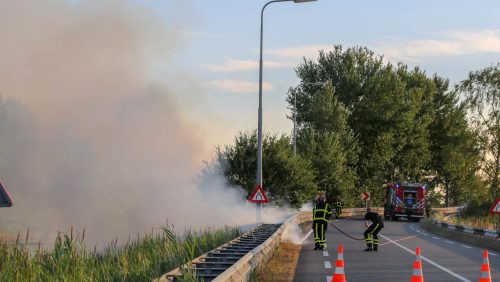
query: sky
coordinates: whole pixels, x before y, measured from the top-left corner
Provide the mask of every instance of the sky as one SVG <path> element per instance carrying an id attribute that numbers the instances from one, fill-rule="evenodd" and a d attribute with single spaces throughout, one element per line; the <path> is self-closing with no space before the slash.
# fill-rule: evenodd
<path id="1" fill-rule="evenodd" d="M 263 58 L 264 62 L 263 79 L 263 126 L 266 131 L 273 133 L 281 132 L 290 133 L 293 123 L 285 117 L 289 113 L 285 99 L 288 88 L 299 85 L 294 69 L 304 58 L 315 59 L 320 49 L 327 50 L 339 44 L 344 47 L 365 46 L 392 62 L 402 62 L 412 67 L 417 65 L 429 75 L 436 73 L 449 79 L 454 84 L 466 78 L 469 72 L 483 68 L 500 61 L 500 2 L 492 0 L 471 1 L 457 0 L 434 1 L 430 0 L 418 1 L 353 1 L 319 0 L 314 2 L 304 3 L 287 2 L 270 4 L 265 10 L 264 21 Z M 207 139 L 213 144 L 230 144 L 238 130 L 254 130 L 257 125 L 260 10 L 267 1 L 224 1 L 218 0 L 200 1 L 166 1 L 160 10 L 181 9 L 191 16 L 170 22 L 183 36 L 183 46 L 175 61 L 177 69 L 191 73 L 199 79 L 204 97 L 202 108 L 215 119 L 199 119 L 211 132 Z"/>
<path id="2" fill-rule="evenodd" d="M 123 239 L 169 221 L 179 229 L 212 225 L 240 225 L 255 222 L 255 210 L 246 203 L 243 190 L 228 185 L 218 170 L 208 170 L 200 177 L 205 161 L 211 162 L 216 146 L 231 144 L 238 131 L 254 130 L 257 126 L 260 12 L 266 1 L 234 0 L 230 1 L 214 0 L 1 0 L 0 6 L 0 180 L 9 191 L 14 201 L 14 207 L 0 209 L 0 235 L 29 229 L 31 234 L 44 242 L 73 226 L 78 230 L 86 229 L 86 237 L 92 242 L 108 242 L 118 236 Z M 286 116 L 289 112 L 285 100 L 287 90 L 300 84 L 293 70 L 304 58 L 315 59 L 319 50 L 328 50 L 339 44 L 345 47 L 365 46 L 395 63 L 400 61 L 412 66 L 418 65 L 430 75 L 437 73 L 455 83 L 467 77 L 468 71 L 477 70 L 498 62 L 500 57 L 500 1 L 480 1 L 347 1 L 320 0 L 299 5 L 293 2 L 273 3 L 266 8 L 264 21 L 263 122 L 264 131 L 290 134 L 293 124 Z M 280 220 L 270 215 L 281 214 L 272 210 L 262 218 L 272 221 Z"/>

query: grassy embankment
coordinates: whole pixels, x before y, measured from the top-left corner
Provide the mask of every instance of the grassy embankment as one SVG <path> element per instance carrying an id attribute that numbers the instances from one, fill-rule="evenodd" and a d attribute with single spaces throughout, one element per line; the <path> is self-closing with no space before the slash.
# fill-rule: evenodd
<path id="1" fill-rule="evenodd" d="M 266 282 L 290 282 L 294 280 L 296 270 L 302 248 L 302 245 L 284 241 L 279 244 L 271 259 L 269 261 L 259 272 L 253 281 Z M 307 222 L 300 225 L 300 226 L 305 235 L 310 228 L 311 230 L 312 222 Z"/>
<path id="2" fill-rule="evenodd" d="M 241 235 L 238 228 L 208 228 L 199 232 L 187 231 L 181 236 L 175 235 L 170 227 L 164 225 L 162 234 L 148 234 L 142 237 L 131 240 L 123 246 L 117 246 L 117 241 L 109 243 L 103 251 L 91 250 L 85 247 L 84 242 L 85 232 L 74 236 L 73 232 L 57 237 L 52 250 L 45 250 L 39 246 L 34 249 L 27 248 L 28 236 L 21 239 L 19 235 L 14 243 L 8 243 L 0 241 L 0 281 L 150 281 L 196 257 L 220 245 Z"/>
<path id="3" fill-rule="evenodd" d="M 444 221 L 452 224 L 456 224 L 475 228 L 486 229 L 494 230 L 500 228 L 498 225 L 498 215 L 491 215 L 479 217 L 467 216 L 459 216 L 461 217 L 455 216 L 445 218 L 443 215 L 437 214 L 433 217 L 440 221 Z"/>

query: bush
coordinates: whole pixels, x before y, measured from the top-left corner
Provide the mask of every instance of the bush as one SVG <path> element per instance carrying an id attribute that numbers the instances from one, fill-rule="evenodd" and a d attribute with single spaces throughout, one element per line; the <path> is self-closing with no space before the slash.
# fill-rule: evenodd
<path id="1" fill-rule="evenodd" d="M 476 200 L 473 200 L 467 204 L 463 211 L 464 215 L 464 216 L 471 217 L 484 217 L 488 215 L 489 207 L 490 209 L 491 203 L 489 202 L 480 202 Z"/>

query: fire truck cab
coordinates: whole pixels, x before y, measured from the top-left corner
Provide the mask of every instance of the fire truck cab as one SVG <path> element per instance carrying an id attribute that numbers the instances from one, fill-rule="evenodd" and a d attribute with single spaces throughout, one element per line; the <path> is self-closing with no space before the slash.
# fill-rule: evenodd
<path id="1" fill-rule="evenodd" d="M 422 218 L 424 217 L 425 207 L 425 185 L 418 183 L 390 183 L 385 186 L 384 211 L 384 216 L 386 219 L 397 220 L 400 218 L 405 217 L 410 221 L 410 220 L 418 222 Z"/>

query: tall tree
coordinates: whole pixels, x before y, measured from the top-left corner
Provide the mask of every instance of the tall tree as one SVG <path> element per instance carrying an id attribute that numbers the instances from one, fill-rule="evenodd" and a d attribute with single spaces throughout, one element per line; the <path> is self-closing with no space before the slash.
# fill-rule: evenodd
<path id="1" fill-rule="evenodd" d="M 302 113 L 299 118 L 298 151 L 300 156 L 311 161 L 315 175 L 315 180 L 320 190 L 325 191 L 327 195 L 327 201 L 333 202 L 336 196 L 341 196 L 350 204 L 354 204 L 350 200 L 356 177 L 355 167 L 357 155 L 357 141 L 347 122 L 349 112 L 336 96 L 332 84 L 328 83 L 323 87 L 314 92 L 303 89 L 291 89 L 288 98 L 289 103 L 298 94 L 303 108 L 307 110 Z"/>
<path id="2" fill-rule="evenodd" d="M 490 196 L 494 199 L 500 195 L 500 185 L 499 181 L 500 167 L 500 63 L 474 72 L 470 72 L 468 78 L 462 81 L 457 87 L 457 91 L 464 95 L 470 101 L 473 111 L 473 117 L 484 138 L 484 148 L 485 155 L 482 170 L 488 181 L 490 190 Z"/>
<path id="3" fill-rule="evenodd" d="M 434 118 L 429 127 L 430 143 L 431 141 L 430 149 L 432 160 L 429 170 L 432 176 L 431 179 L 433 186 L 443 186 L 445 190 L 445 194 L 444 201 L 446 206 L 458 204 L 473 197 L 481 194 L 481 187 L 475 184 L 480 183 L 476 173 L 479 169 L 481 160 L 481 156 L 479 144 L 479 137 L 467 120 L 467 102 L 459 102 L 458 93 L 453 91 L 448 92 L 449 81 L 434 75 L 434 83 L 436 90 L 431 108 L 434 110 Z"/>
<path id="4" fill-rule="evenodd" d="M 377 56 L 366 48 L 356 47 L 343 50 L 341 46 L 335 46 L 334 50 L 329 52 L 320 51 L 317 61 L 306 60 L 295 69 L 301 81 L 331 81 L 335 95 L 348 111 L 347 124 L 359 141 L 359 148 L 355 163 L 358 179 L 356 189 L 372 191 L 376 202 L 380 202 L 383 195 L 380 188 L 383 183 L 394 180 L 407 181 L 416 181 L 422 177 L 422 172 L 430 160 L 428 149 L 429 143 L 427 128 L 432 119 L 431 110 L 426 107 L 432 98 L 434 89 L 432 81 L 419 69 L 408 71 L 405 65 L 394 66 L 389 63 L 384 63 L 383 56 Z M 301 124 L 319 130 L 329 130 L 327 124 L 321 120 L 306 120 L 315 107 L 325 107 L 322 103 L 312 103 L 311 92 L 297 94 L 297 119 Z M 288 101 L 292 102 L 290 95 Z"/>
<path id="5" fill-rule="evenodd" d="M 314 175 L 311 164 L 309 161 L 293 155 L 290 144 L 290 139 L 286 136 L 282 135 L 280 136 L 264 134 L 263 139 L 263 183 L 266 194 L 273 204 L 284 205 L 288 204 L 294 207 L 299 207 L 313 198 L 317 191 L 317 186 L 314 180 Z M 215 162 L 223 169 L 224 173 L 230 184 L 243 187 L 247 192 L 248 197 L 255 189 L 255 181 L 257 142 L 257 134 L 255 131 L 251 133 L 245 132 L 241 132 L 236 136 L 234 145 L 230 145 L 217 149 L 217 154 Z"/>

